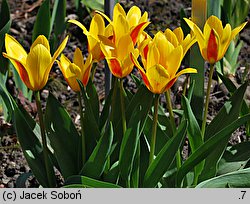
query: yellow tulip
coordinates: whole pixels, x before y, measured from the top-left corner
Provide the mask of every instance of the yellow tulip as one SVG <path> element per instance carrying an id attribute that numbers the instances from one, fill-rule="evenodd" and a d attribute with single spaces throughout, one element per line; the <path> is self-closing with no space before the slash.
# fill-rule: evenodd
<path id="1" fill-rule="evenodd" d="M 92 18 L 90 25 L 89 31 L 87 30 L 85 26 L 78 21 L 76 20 L 69 20 L 68 22 L 72 23 L 78 26 L 82 29 L 84 34 L 87 36 L 88 44 L 88 52 L 92 54 L 93 60 L 93 61 L 97 61 L 97 62 L 105 58 L 100 48 L 100 42 L 99 35 L 108 37 L 112 34 L 111 27 L 109 26 L 105 27 L 105 23 L 103 18 L 101 15 L 97 14 Z"/>
<path id="2" fill-rule="evenodd" d="M 132 61 L 139 70 L 142 76 L 142 78 L 146 86 L 152 93 L 159 94 L 166 92 L 175 82 L 180 75 L 187 73 L 197 73 L 197 70 L 192 68 L 187 68 L 182 70 L 177 73 L 178 70 L 181 64 L 181 62 L 184 56 L 183 49 L 181 45 L 174 47 L 172 43 L 168 41 L 167 37 L 165 36 L 163 32 L 159 31 L 154 37 L 145 47 L 146 48 L 141 56 L 144 68 L 140 64 L 137 60 L 137 58 L 132 52 L 131 57 Z"/>
<path id="3" fill-rule="evenodd" d="M 232 30 L 230 24 L 226 24 L 226 25 L 223 29 L 222 21 L 215 16 L 210 16 L 207 20 L 204 26 L 203 32 L 201 31 L 197 25 L 190 20 L 185 18 L 185 20 L 189 26 L 196 36 L 200 50 L 201 53 L 204 59 L 211 64 L 213 64 L 222 59 L 226 52 L 230 44 L 230 43 L 235 37 L 244 27 L 247 23 L 247 22 L 244 23 Z"/>
<path id="4" fill-rule="evenodd" d="M 188 34 L 184 39 L 184 34 L 180 26 L 172 31 L 170 29 L 166 29 L 164 33 L 168 41 L 175 47 L 181 45 L 183 49 L 183 55 L 185 56 L 186 53 L 195 42 L 197 41 L 195 37 L 190 34 Z"/>
<path id="5" fill-rule="evenodd" d="M 51 56 L 49 43 L 45 36 L 41 35 L 37 37 L 37 38 L 33 43 L 28 54 L 26 52 L 19 42 L 10 35 L 6 34 L 5 37 L 5 43 L 6 53 L 3 53 L 3 56 L 9 59 L 16 69 L 20 76 L 22 80 L 28 88 L 34 91 L 41 90 L 46 84 L 48 80 L 50 70 L 51 70 L 52 66 L 56 59 L 65 47 L 68 40 L 68 35 L 61 44 L 52 57 Z"/>
<path id="6" fill-rule="evenodd" d="M 92 63 L 93 63 L 92 58 L 92 54 L 90 53 L 85 61 L 84 60 L 82 53 L 78 47 L 74 52 L 73 63 L 64 55 L 62 54 L 59 62 L 58 60 L 57 62 L 67 82 L 73 91 L 78 92 L 80 91 L 80 87 L 77 81 L 78 78 L 83 84 L 86 87 L 88 83 L 91 71 Z"/>

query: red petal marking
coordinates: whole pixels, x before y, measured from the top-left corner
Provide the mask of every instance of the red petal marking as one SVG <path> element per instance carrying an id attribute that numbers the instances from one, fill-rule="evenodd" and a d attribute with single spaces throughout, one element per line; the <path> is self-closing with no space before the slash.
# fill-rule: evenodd
<path id="1" fill-rule="evenodd" d="M 134 44 L 135 45 L 137 41 L 137 36 L 138 38 L 139 33 L 141 30 L 141 28 L 148 22 L 144 22 L 140 24 L 133 29 L 130 35 Z"/>
<path id="2" fill-rule="evenodd" d="M 112 72 L 113 72 L 115 76 L 122 78 L 122 69 L 119 62 L 115 59 L 111 59 L 110 62 L 111 67 L 110 68 Z"/>
<path id="3" fill-rule="evenodd" d="M 167 85 L 164 91 L 166 91 L 171 88 L 177 79 L 178 78 L 174 78 L 171 80 L 170 81 Z"/>
<path id="4" fill-rule="evenodd" d="M 17 61 L 15 61 L 16 65 L 18 66 L 19 70 L 20 77 L 22 80 L 26 85 L 26 86 L 30 87 L 29 77 L 28 76 L 27 72 L 21 63 Z"/>
<path id="5" fill-rule="evenodd" d="M 209 62 L 211 63 L 215 63 L 217 61 L 218 53 L 218 45 L 217 43 L 215 34 L 213 29 L 212 28 L 208 42 L 207 53 L 207 57 Z"/>
<path id="6" fill-rule="evenodd" d="M 83 76 L 82 81 L 82 82 L 85 87 L 87 86 L 89 80 L 90 74 L 89 70 L 86 70 Z M 92 67 L 87 68 L 89 69 Z"/>
<path id="7" fill-rule="evenodd" d="M 147 44 L 143 50 L 144 54 L 144 57 L 147 61 L 147 56 L 148 52 L 149 48 L 148 50 L 148 46 Z"/>
<path id="8" fill-rule="evenodd" d="M 142 79 L 147 87 L 151 87 L 150 86 L 149 82 L 145 73 L 144 73 L 140 70 L 139 70 L 142 77 Z"/>

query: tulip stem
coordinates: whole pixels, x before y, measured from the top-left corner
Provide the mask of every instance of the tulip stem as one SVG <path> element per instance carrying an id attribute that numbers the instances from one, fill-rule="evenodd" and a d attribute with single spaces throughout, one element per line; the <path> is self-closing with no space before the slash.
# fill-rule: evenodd
<path id="1" fill-rule="evenodd" d="M 204 114 L 202 124 L 201 134 L 202 136 L 202 140 L 204 140 L 205 131 L 206 127 L 207 116 L 208 112 L 209 101 L 211 89 L 212 78 L 215 66 L 215 64 L 210 64 L 209 78 L 208 82 L 206 95 L 205 104 Z"/>
<path id="2" fill-rule="evenodd" d="M 127 128 L 126 125 L 126 121 L 125 108 L 124 93 L 123 80 L 121 79 L 119 80 L 120 84 L 120 93 L 121 109 L 122 125 L 123 131 L 123 135 L 124 137 Z"/>
<path id="3" fill-rule="evenodd" d="M 97 63 L 93 63 L 92 69 L 92 73 L 91 80 L 93 81 L 95 76 L 97 65 Z"/>
<path id="4" fill-rule="evenodd" d="M 154 103 L 154 109 L 153 120 L 152 135 L 150 145 L 150 150 L 149 161 L 149 165 L 153 162 L 155 150 L 156 138 L 157 129 L 158 117 L 158 113 L 159 97 L 160 95 L 159 94 L 155 94 Z"/>
<path id="5" fill-rule="evenodd" d="M 173 133 L 173 134 L 175 133 L 177 129 L 176 130 L 176 125 L 174 116 L 172 103 L 171 100 L 171 91 L 172 90 L 168 89 L 165 94 L 167 106 L 169 113 L 170 122 L 172 127 Z M 181 166 L 181 156 L 179 148 L 176 154 L 176 162 L 177 168 L 178 170 Z"/>
<path id="6" fill-rule="evenodd" d="M 36 102 L 37 109 L 39 121 L 41 134 L 42 140 L 43 150 L 43 154 L 44 158 L 45 166 L 49 187 L 56 187 L 53 184 L 53 178 L 51 178 L 52 175 L 50 171 L 49 164 L 49 150 L 47 145 L 47 141 L 45 129 L 43 117 L 42 107 L 41 106 L 40 93 L 39 91 L 35 91 L 34 94 Z"/>
<path id="7" fill-rule="evenodd" d="M 81 129 L 82 145 L 82 160 L 83 164 L 85 163 L 86 155 L 86 147 L 85 140 L 84 127 L 83 129 L 84 125 L 84 121 L 83 118 L 84 120 L 83 108 L 81 96 L 81 92 L 77 92 L 78 98 L 80 115 Z"/>

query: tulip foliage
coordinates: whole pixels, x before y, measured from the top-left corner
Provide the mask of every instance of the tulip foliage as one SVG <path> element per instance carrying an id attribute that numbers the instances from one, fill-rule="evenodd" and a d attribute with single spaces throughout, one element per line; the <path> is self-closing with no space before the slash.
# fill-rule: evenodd
<path id="1" fill-rule="evenodd" d="M 223 58 L 230 43 L 246 24 L 246 22 L 233 29 L 228 23 L 224 28 L 221 21 L 215 16 L 208 17 L 202 32 L 197 24 L 189 19 L 185 19 L 192 32 L 185 36 L 181 26 L 173 30 L 158 31 L 155 35 L 151 36 L 145 31 L 149 23 L 147 12 L 143 12 L 135 5 L 126 12 L 118 2 L 114 8 L 112 20 L 100 11 L 96 11 L 91 21 L 89 29 L 77 20 L 69 20 L 69 26 L 78 26 L 86 37 L 88 44 L 88 52 L 85 57 L 79 47 L 75 49 L 72 59 L 65 54 L 61 54 L 66 46 L 69 37 L 64 38 L 52 54 L 47 36 L 34 34 L 36 37 L 28 53 L 15 38 L 8 34 L 5 35 L 5 50 L 2 55 L 10 60 L 24 84 L 33 92 L 37 107 L 39 122 L 35 121 L 24 108 L 20 107 L 8 92 L 4 85 L 0 84 L 0 93 L 12 117 L 19 141 L 27 161 L 34 175 L 42 187 L 57 187 L 55 169 L 59 171 L 63 178 L 65 187 L 100 187 L 111 188 L 124 187 L 128 188 L 149 187 L 243 187 L 250 186 L 249 180 L 242 183 L 242 179 L 236 179 L 246 174 L 250 174 L 249 161 L 250 155 L 248 142 L 232 146 L 228 145 L 229 138 L 236 129 L 250 120 L 250 114 L 242 111 L 242 101 L 247 106 L 244 102 L 244 94 L 247 87 L 247 82 L 231 92 L 231 96 L 211 122 L 207 124 L 207 114 L 210 89 L 207 90 L 206 103 L 199 105 L 205 108 L 203 124 L 199 124 L 191 106 L 191 101 L 195 83 L 189 84 L 189 88 L 182 97 L 182 106 L 180 110 L 174 110 L 170 95 L 171 88 L 181 75 L 189 74 L 193 75 L 199 72 L 199 67 L 182 67 L 182 62 L 191 47 L 197 42 L 202 56 L 210 65 L 210 72 L 214 71 L 215 63 Z M 78 95 L 79 113 L 81 122 L 79 129 L 74 123 L 69 113 L 51 92 L 46 100 L 45 111 L 41 107 L 40 92 L 46 86 L 51 68 L 56 61 L 69 87 Z M 98 94 L 93 80 L 94 74 L 93 66 L 105 59 L 113 76 L 112 87 L 103 104 L 100 103 Z M 124 84 L 124 79 L 130 74 L 137 86 L 137 93 L 132 93 Z M 185 139 L 190 147 L 184 161 L 182 152 Z M 133 68 L 138 75 L 132 75 Z M 45 9 L 46 1 L 41 8 Z M 109 24 L 105 26 L 105 18 Z"/>

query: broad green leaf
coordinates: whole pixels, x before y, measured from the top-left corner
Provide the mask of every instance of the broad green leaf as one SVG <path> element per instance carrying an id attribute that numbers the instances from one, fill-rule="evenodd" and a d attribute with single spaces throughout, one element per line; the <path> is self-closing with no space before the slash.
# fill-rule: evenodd
<path id="1" fill-rule="evenodd" d="M 45 0 L 39 9 L 38 12 L 34 26 L 32 34 L 32 41 L 33 41 L 40 35 L 44 35 L 48 40 L 50 36 L 50 26 L 51 22 L 50 15 L 50 2 L 49 0 Z"/>
<path id="2" fill-rule="evenodd" d="M 143 182 L 145 174 L 147 170 L 149 162 L 149 148 L 146 137 L 142 134 L 140 137 L 140 155 L 139 178 L 139 187 L 141 187 L 143 186 Z"/>
<path id="3" fill-rule="evenodd" d="M 250 159 L 250 142 L 244 142 L 231 146 L 227 147 L 227 148 L 222 157 L 220 160 L 218 167 L 218 171 L 217 175 L 220 175 L 228 173 L 239 170 L 245 168 L 246 165 Z"/>
<path id="4" fill-rule="evenodd" d="M 83 97 L 84 101 L 85 108 L 84 117 L 84 121 L 83 125 L 85 137 L 86 149 L 86 157 L 88 160 L 88 158 L 92 153 L 95 147 L 101 136 L 101 135 L 98 124 L 94 115 L 94 113 L 92 107 L 91 100 L 87 94 L 85 88 L 80 80 L 78 80 L 78 82 L 81 88 L 81 96 Z"/>
<path id="5" fill-rule="evenodd" d="M 196 188 L 236 188 L 249 188 L 250 186 L 250 168 L 246 168 L 248 169 L 244 169 L 233 172 L 226 174 L 204 181 L 198 185 L 197 184 Z"/>
<path id="6" fill-rule="evenodd" d="M 167 142 L 159 153 L 150 165 L 147 170 L 144 178 L 143 187 L 155 187 L 159 181 L 160 181 L 164 174 L 168 169 L 174 160 L 176 153 L 180 147 L 183 139 L 184 139 L 187 128 L 187 122 L 185 119 L 180 125 L 177 131 L 173 137 Z"/>
<path id="7" fill-rule="evenodd" d="M 28 179 L 34 174 L 31 172 L 25 172 L 27 173 L 23 173 L 19 176 L 18 177 L 16 180 L 16 188 L 26 188 L 27 186 L 26 184 Z"/>
<path id="8" fill-rule="evenodd" d="M 65 19 L 66 15 L 66 0 L 55 0 L 54 2 L 52 14 L 51 19 L 50 32 L 52 31 L 53 25 L 54 27 L 54 32 L 56 36 L 61 35 L 65 29 L 66 27 Z"/>
<path id="9" fill-rule="evenodd" d="M 119 161 L 118 161 L 114 163 L 108 171 L 109 172 L 104 173 L 103 178 L 104 181 L 106 182 L 113 183 L 117 184 L 118 180 L 119 172 Z"/>
<path id="10" fill-rule="evenodd" d="M 138 143 L 140 134 L 140 122 L 141 124 L 140 110 L 138 109 L 134 112 L 130 121 L 131 121 L 128 125 L 127 129 L 123 138 L 120 149 L 119 166 L 120 170 L 120 174 L 123 180 L 127 181 L 129 178 L 132 168 L 132 166 L 134 159 Z"/>
<path id="11" fill-rule="evenodd" d="M 188 99 L 184 96 L 182 98 L 182 105 L 184 109 L 185 119 L 187 119 L 189 121 L 187 131 L 188 135 L 188 139 L 191 149 L 191 151 L 192 153 L 196 151 L 203 143 L 201 132 L 199 125 L 194 115 L 192 110 Z M 197 180 L 199 175 L 202 171 L 204 163 L 202 162 L 194 168 L 195 178 L 195 180 Z"/>
<path id="12" fill-rule="evenodd" d="M 238 118 L 241 108 L 241 106 L 244 95 L 247 86 L 247 82 L 240 87 L 236 90 L 236 91 L 232 96 L 229 101 L 227 101 L 219 112 L 211 122 L 206 128 L 205 135 L 205 141 L 212 137 L 224 128 L 230 124 Z M 218 162 L 226 148 L 230 134 L 229 137 L 225 137 L 223 141 L 222 139 L 218 145 L 214 147 L 214 149 L 206 159 L 203 171 L 200 176 L 200 181 L 206 180 L 216 175 Z"/>
<path id="13" fill-rule="evenodd" d="M 195 81 L 195 85 L 193 91 L 193 93 L 191 101 L 191 106 L 196 119 L 197 119 L 199 125 L 201 126 L 203 118 L 203 105 L 200 105 L 204 103 L 204 78 L 205 74 L 204 65 L 204 60 L 201 55 L 200 52 L 199 48 L 197 44 L 196 44 L 192 46 L 190 50 L 190 67 L 194 67 L 198 69 L 199 70 L 197 74 L 195 74 L 191 75 L 191 82 L 194 81 Z"/>
<path id="14" fill-rule="evenodd" d="M 0 24 L 0 30 L 2 30 L 2 29 L 10 20 L 10 12 L 9 8 L 8 1 L 4 0 L 0 2 L 2 3 L 1 4 L 0 19 L 1 19 Z"/>
<path id="15" fill-rule="evenodd" d="M 133 166 L 132 165 L 131 178 L 130 187 L 133 188 L 137 188 L 139 187 L 139 183 L 140 169 L 140 148 L 141 150 L 140 145 L 140 139 L 138 142 L 137 149 L 135 155 Z"/>
<path id="16" fill-rule="evenodd" d="M 209 139 L 194 152 L 189 157 L 183 164 L 178 171 L 177 176 L 177 182 L 176 182 L 178 187 L 181 186 L 181 183 L 185 175 L 191 170 L 198 164 L 208 157 L 214 149 L 218 147 L 223 140 L 231 138 L 230 137 L 232 132 L 234 132 L 239 126 L 243 124 L 247 121 L 250 120 L 250 114 L 249 114 L 237 119 L 227 126 L 226 126 L 212 137 Z"/>
<path id="17" fill-rule="evenodd" d="M 52 187 L 49 184 L 48 178 L 46 174 L 45 164 L 43 154 L 43 149 L 42 145 L 36 136 L 34 132 L 35 128 L 35 126 L 28 122 L 27 119 L 22 113 L 19 108 L 16 107 L 14 110 L 14 125 L 17 133 L 18 139 L 20 143 L 25 157 L 33 173 L 39 182 L 43 187 Z M 54 178 L 49 182 L 53 183 L 53 187 L 57 187 L 56 186 L 56 180 L 53 167 L 50 159 L 48 163 L 49 164 L 49 168 L 50 178 Z"/>
<path id="18" fill-rule="evenodd" d="M 69 177 L 65 182 L 65 186 L 63 187 L 73 188 L 71 187 L 82 188 L 120 188 L 120 186 L 110 183 L 97 180 L 84 176 L 76 175 Z"/>
<path id="19" fill-rule="evenodd" d="M 49 139 L 59 166 L 62 174 L 64 178 L 77 174 L 80 170 L 82 166 L 81 157 L 81 148 L 79 144 L 81 144 L 80 140 L 81 138 L 78 133 L 77 130 L 68 113 L 54 96 L 50 94 L 47 100 L 47 103 L 45 117 L 45 124 Z"/>
<path id="20" fill-rule="evenodd" d="M 81 174 L 89 177 L 97 179 L 101 176 L 103 172 L 109 155 L 110 155 L 111 151 L 111 147 L 113 139 L 113 128 L 111 123 L 109 126 L 108 124 L 107 130 L 102 136 L 98 142 L 95 148 L 81 171 Z"/>

